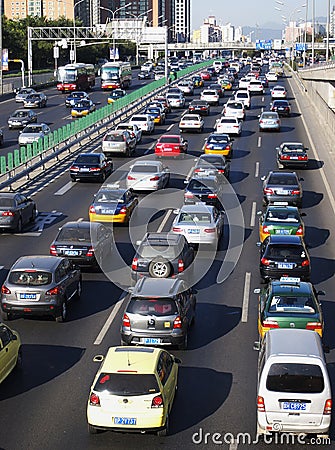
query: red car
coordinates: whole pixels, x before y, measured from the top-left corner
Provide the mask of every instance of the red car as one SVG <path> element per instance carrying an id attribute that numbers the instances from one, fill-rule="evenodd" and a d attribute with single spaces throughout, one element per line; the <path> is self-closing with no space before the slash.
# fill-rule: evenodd
<path id="1" fill-rule="evenodd" d="M 155 154 L 159 157 L 175 157 L 187 153 L 188 141 L 184 139 L 181 135 L 166 135 L 161 136 L 158 140 L 155 147 Z"/>
<path id="2" fill-rule="evenodd" d="M 204 80 L 211 80 L 211 76 L 210 72 L 206 71 L 204 71 L 200 73 L 200 75 L 203 81 Z"/>

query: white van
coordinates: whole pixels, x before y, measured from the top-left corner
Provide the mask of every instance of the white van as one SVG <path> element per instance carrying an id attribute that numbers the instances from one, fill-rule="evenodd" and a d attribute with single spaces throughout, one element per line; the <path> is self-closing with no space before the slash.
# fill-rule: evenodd
<path id="1" fill-rule="evenodd" d="M 213 67 L 216 73 L 220 73 L 220 72 L 222 69 L 223 65 L 222 61 L 218 60 L 215 60 L 213 63 Z"/>
<path id="2" fill-rule="evenodd" d="M 245 108 L 250 109 L 251 103 L 249 91 L 246 89 L 244 90 L 237 90 L 234 97 L 234 100 L 238 102 L 242 102 L 243 103 Z"/>
<path id="3" fill-rule="evenodd" d="M 320 437 L 328 437 L 331 418 L 332 401 L 331 396 L 331 389 L 321 339 L 317 333 L 311 330 L 297 329 L 273 329 L 266 332 L 262 343 L 256 342 L 253 349 L 260 350 L 258 365 L 257 422 L 257 434 L 262 435 L 274 432 L 316 434 Z"/>

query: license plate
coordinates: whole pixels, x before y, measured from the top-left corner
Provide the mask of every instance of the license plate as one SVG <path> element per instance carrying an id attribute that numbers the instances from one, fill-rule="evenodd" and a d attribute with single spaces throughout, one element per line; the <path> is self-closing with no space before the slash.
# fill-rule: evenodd
<path id="1" fill-rule="evenodd" d="M 171 151 L 174 149 L 166 147 L 165 146 L 164 151 Z"/>
<path id="2" fill-rule="evenodd" d="M 281 189 L 277 189 L 276 192 L 278 195 L 288 195 L 289 193 L 289 191 Z"/>
<path id="3" fill-rule="evenodd" d="M 20 299 L 27 300 L 36 300 L 37 296 L 37 294 L 35 293 L 21 293 L 20 295 Z"/>
<path id="4" fill-rule="evenodd" d="M 190 234 L 200 234 L 200 230 L 198 229 L 189 229 L 186 231 Z"/>
<path id="5" fill-rule="evenodd" d="M 102 209 L 101 212 L 103 214 L 114 214 L 114 210 L 110 209 Z"/>
<path id="6" fill-rule="evenodd" d="M 81 167 L 80 172 L 89 172 L 90 169 L 88 168 L 82 168 Z"/>
<path id="7" fill-rule="evenodd" d="M 114 417 L 114 424 L 119 425 L 136 425 L 137 421 L 137 419 L 136 418 L 118 417 Z"/>
<path id="8" fill-rule="evenodd" d="M 285 410 L 306 411 L 306 403 L 292 402 L 283 402 L 283 404 L 282 408 Z"/>
<path id="9" fill-rule="evenodd" d="M 298 160 L 298 157 L 292 156 L 289 158 L 293 160 Z"/>
<path id="10" fill-rule="evenodd" d="M 69 256 L 77 256 L 79 255 L 79 251 L 75 250 L 64 250 L 64 255 Z"/>
<path id="11" fill-rule="evenodd" d="M 275 234 L 284 235 L 289 235 L 289 230 L 279 229 L 281 230 L 275 230 Z"/>
<path id="12" fill-rule="evenodd" d="M 157 338 L 144 338 L 144 344 L 149 345 L 157 345 L 161 343 L 161 339 Z"/>
<path id="13" fill-rule="evenodd" d="M 293 264 L 291 263 L 278 263 L 278 268 L 281 269 L 293 269 Z"/>

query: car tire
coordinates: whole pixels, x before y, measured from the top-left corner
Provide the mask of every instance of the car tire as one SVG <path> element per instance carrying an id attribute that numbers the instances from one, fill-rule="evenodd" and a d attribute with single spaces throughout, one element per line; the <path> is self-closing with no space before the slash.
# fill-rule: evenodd
<path id="1" fill-rule="evenodd" d="M 278 161 L 280 160 L 277 160 L 277 163 L 278 169 L 283 169 L 284 167 L 284 165 L 283 164 Z"/>
<path id="2" fill-rule="evenodd" d="M 181 350 L 186 350 L 188 346 L 188 335 L 186 332 L 184 339 L 182 343 L 178 345 L 178 349 Z"/>
<path id="3" fill-rule="evenodd" d="M 11 318 L 11 314 L 3 311 L 1 309 L 1 317 L 2 321 L 9 321 Z"/>
<path id="4" fill-rule="evenodd" d="M 82 282 L 80 279 L 77 286 L 76 294 L 75 292 L 74 299 L 77 301 L 79 301 L 81 297 L 82 289 Z"/>
<path id="5" fill-rule="evenodd" d="M 98 434 L 100 430 L 99 430 L 95 427 L 89 424 L 88 425 L 88 433 L 91 434 Z"/>
<path id="6" fill-rule="evenodd" d="M 15 229 L 16 234 L 17 233 L 21 233 L 22 231 L 23 224 L 22 223 L 22 219 L 23 218 L 19 217 L 17 225 Z"/>
<path id="7" fill-rule="evenodd" d="M 106 178 L 106 175 L 104 171 L 100 176 L 99 179 L 99 180 L 102 184 L 105 180 Z"/>
<path id="8" fill-rule="evenodd" d="M 164 437 L 168 435 L 169 427 L 169 414 L 167 414 L 164 428 L 160 430 L 157 431 L 157 436 L 160 437 Z"/>
<path id="9" fill-rule="evenodd" d="M 61 305 L 61 308 L 60 315 L 55 317 L 56 322 L 61 323 L 66 321 L 67 315 L 67 303 L 65 299 L 64 299 Z"/>
<path id="10" fill-rule="evenodd" d="M 35 222 L 35 221 L 37 214 L 36 208 L 33 208 L 32 213 L 30 220 L 31 223 Z"/>
<path id="11" fill-rule="evenodd" d="M 171 273 L 172 269 L 170 263 L 164 259 L 162 258 L 157 258 L 149 263 L 149 273 L 151 277 L 156 278 L 168 278 Z"/>
<path id="12" fill-rule="evenodd" d="M 15 369 L 19 370 L 21 369 L 23 365 L 22 348 L 20 347 L 18 351 L 17 360 L 16 359 Z"/>

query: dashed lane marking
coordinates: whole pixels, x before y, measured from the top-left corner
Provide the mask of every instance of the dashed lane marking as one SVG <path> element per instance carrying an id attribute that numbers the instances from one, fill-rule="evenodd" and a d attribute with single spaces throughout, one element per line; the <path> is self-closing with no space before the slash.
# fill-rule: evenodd
<path id="1" fill-rule="evenodd" d="M 253 202 L 252 205 L 251 216 L 250 223 L 250 227 L 254 227 L 255 225 L 256 213 L 256 209 L 257 205 L 256 202 Z"/>
<path id="2" fill-rule="evenodd" d="M 248 319 L 248 309 L 249 305 L 250 289 L 251 274 L 250 272 L 246 272 L 245 276 L 244 289 L 243 299 L 242 312 L 241 322 L 242 322 L 246 323 Z"/>
<path id="3" fill-rule="evenodd" d="M 71 189 L 75 184 L 74 182 L 70 181 L 62 187 L 57 191 L 53 194 L 59 196 L 63 195 Z"/>
<path id="4" fill-rule="evenodd" d="M 166 216 L 165 216 L 157 230 L 157 234 L 158 233 L 162 232 L 163 229 L 168 220 L 171 215 L 173 211 L 171 208 L 169 211 L 168 209 Z"/>
<path id="5" fill-rule="evenodd" d="M 260 148 L 262 144 L 262 138 L 260 135 L 258 138 L 258 143 L 257 144 L 258 148 Z"/>
<path id="6" fill-rule="evenodd" d="M 123 297 L 124 293 L 122 293 L 120 298 L 114 307 L 103 326 L 93 344 L 96 345 L 100 345 L 106 334 L 111 325 L 119 310 L 123 302 Z"/>
<path id="7" fill-rule="evenodd" d="M 174 125 L 175 124 L 171 124 L 167 129 L 167 131 L 170 131 Z"/>
<path id="8" fill-rule="evenodd" d="M 255 177 L 256 179 L 259 175 L 259 169 L 260 163 L 258 162 L 256 162 L 255 167 Z"/>

